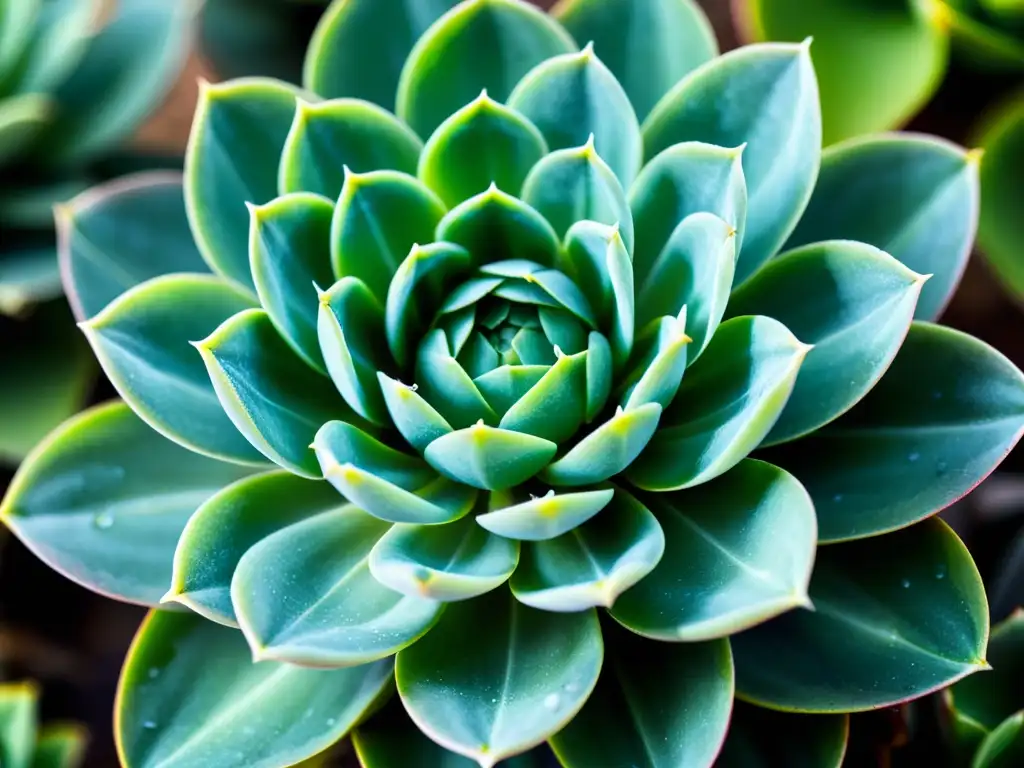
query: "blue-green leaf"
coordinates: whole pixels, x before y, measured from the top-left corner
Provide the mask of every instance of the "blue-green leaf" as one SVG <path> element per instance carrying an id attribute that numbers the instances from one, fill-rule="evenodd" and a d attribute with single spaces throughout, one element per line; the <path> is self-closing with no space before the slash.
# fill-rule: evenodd
<path id="1" fill-rule="evenodd" d="M 440 437 L 427 446 L 424 456 L 431 466 L 455 481 L 486 490 L 501 490 L 519 485 L 542 470 L 556 453 L 557 445 L 549 440 L 518 432 L 486 426 L 482 422 Z"/>
<path id="2" fill-rule="evenodd" d="M 613 488 L 590 491 L 557 494 L 552 490 L 542 497 L 532 497 L 527 501 L 505 505 L 500 494 L 491 494 L 491 510 L 474 518 L 479 525 L 498 535 L 516 540 L 538 541 L 552 539 L 575 528 L 590 519 L 608 505 L 614 494 Z"/>
<path id="3" fill-rule="evenodd" d="M 414 387 L 406 385 L 379 372 L 378 380 L 393 424 L 412 447 L 421 452 L 434 440 L 452 431 L 450 424 L 423 398 L 417 393 Z"/>
<path id="4" fill-rule="evenodd" d="M 438 411 L 453 428 L 464 428 L 480 420 L 496 425 L 499 419 L 473 380 L 452 355 L 444 331 L 440 329 L 432 330 L 418 348 L 416 368 L 416 383 L 427 403 Z"/>

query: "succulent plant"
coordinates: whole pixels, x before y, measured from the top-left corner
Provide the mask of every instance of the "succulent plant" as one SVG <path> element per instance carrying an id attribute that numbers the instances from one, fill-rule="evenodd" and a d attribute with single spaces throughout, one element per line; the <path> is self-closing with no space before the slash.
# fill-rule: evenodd
<path id="1" fill-rule="evenodd" d="M 40 728 L 37 724 L 39 691 L 34 683 L 0 683 L 0 764 L 7 768 L 75 768 L 82 764 L 88 735 L 80 725 L 68 723 L 50 723 Z"/>
<path id="2" fill-rule="evenodd" d="M 65 304 L 33 306 L 60 297 L 61 284 L 57 265 L 52 207 L 106 178 L 129 163 L 111 156 L 116 145 L 126 138 L 160 101 L 184 61 L 191 14 L 188 2 L 163 3 L 152 0 L 119 0 L 113 13 L 105 0 L 9 0 L 0 4 L 0 235 L 0 394 L 0 460 L 18 461 L 36 441 L 80 407 L 94 371 L 87 348 L 81 344 Z M 147 158 L 143 162 L 168 162 L 162 158 Z"/>
<path id="3" fill-rule="evenodd" d="M 121 676 L 116 729 L 125 766 L 287 766 L 308 758 L 350 733 L 364 766 L 530 764 L 545 741 L 566 766 L 744 764 L 751 757 L 838 766 L 847 743 L 848 713 L 892 706 L 984 669 L 989 620 L 979 573 L 957 536 L 933 515 L 966 493 L 999 463 L 1024 430 L 1024 374 L 984 343 L 932 323 L 953 291 L 974 238 L 979 190 L 976 156 L 927 137 L 886 134 L 822 152 L 817 86 L 807 44 L 757 44 L 719 57 L 705 17 L 683 0 L 570 0 L 548 15 L 519 0 L 416 3 L 341 0 L 327 10 L 309 48 L 303 89 L 257 77 L 203 87 L 182 179 L 146 176 L 94 191 L 69 206 L 64 276 L 84 333 L 123 401 L 91 409 L 52 433 L 22 466 L 0 510 L 7 525 L 45 561 L 91 589 L 157 608 L 140 629 Z M 146 230 L 145 262 L 118 232 Z"/>

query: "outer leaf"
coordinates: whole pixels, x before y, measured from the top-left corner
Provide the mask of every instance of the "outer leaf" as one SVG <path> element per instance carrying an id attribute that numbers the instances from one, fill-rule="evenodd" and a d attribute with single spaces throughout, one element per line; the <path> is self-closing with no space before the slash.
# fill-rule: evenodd
<path id="1" fill-rule="evenodd" d="M 301 364 L 273 326 L 264 310 L 246 310 L 225 320 L 213 333 L 196 345 L 222 407 L 237 429 L 261 453 L 272 461 L 300 476 L 318 478 L 322 475 L 310 444 L 320 426 L 336 417 L 354 417 L 325 378 Z"/>
<path id="2" fill-rule="evenodd" d="M 392 662 L 384 661 L 352 669 L 316 670 L 275 663 L 254 664 L 241 634 L 189 613 L 151 612 L 132 643 L 119 683 L 115 714 L 115 729 L 121 763 L 138 768 L 183 768 L 211 761 L 224 768 L 269 768 L 301 762 L 340 740 L 373 704 L 391 678 Z"/>
<path id="3" fill-rule="evenodd" d="M 208 619 L 229 626 L 237 626 L 230 593 L 231 579 L 240 559 L 251 547 L 275 532 L 319 513 L 342 506 L 346 503 L 328 483 L 308 481 L 284 471 L 274 471 L 245 478 L 226 487 L 205 501 L 188 520 L 175 549 L 170 589 L 161 602 L 173 600 L 186 606 Z"/>
<path id="4" fill-rule="evenodd" d="M 553 14 L 578 41 L 593 41 L 597 51 L 626 90 L 638 116 L 643 120 L 663 96 L 688 73 L 716 56 L 718 49 L 713 29 L 698 5 L 690 0 L 563 0 L 553 9 Z"/>
<path id="5" fill-rule="evenodd" d="M 724 768 L 770 768 L 775 765 L 790 768 L 841 768 L 846 751 L 850 725 L 848 715 L 828 715 L 810 716 L 776 712 L 736 701 L 731 718 L 729 732 L 722 752 L 715 765 Z"/>
<path id="6" fill-rule="evenodd" d="M 68 723 L 58 723 L 43 726 L 40 731 L 31 768 L 77 768 L 83 764 L 89 739 L 88 732 L 80 725 Z"/>
<path id="7" fill-rule="evenodd" d="M 747 316 L 733 319 L 721 325 L 701 359 L 691 367 L 670 407 L 664 412 L 659 430 L 627 473 L 633 483 L 642 489 L 664 491 L 692 487 L 721 475 L 749 454 L 770 431 L 785 406 L 809 347 L 801 343 L 779 322 L 763 316 Z"/>
<path id="8" fill-rule="evenodd" d="M 3 100 L 0 104 L 0 160 L 5 162 L 15 158 L 17 154 L 32 144 L 52 116 L 54 105 L 50 98 L 37 94 L 26 94 Z"/>
<path id="9" fill-rule="evenodd" d="M 31 36 L 41 8 L 41 0 L 29 0 L 25 2 L 15 2 L 11 0 L 5 0 L 0 6 L 0 69 L 6 72 L 15 64 L 31 41 Z"/>
<path id="10" fill-rule="evenodd" d="M 678 142 L 701 141 L 728 147 L 748 143 L 742 159 L 748 194 L 746 227 L 736 272 L 736 283 L 741 283 L 781 247 L 795 227 L 808 202 L 818 173 L 821 126 L 817 87 L 808 44 L 766 44 L 745 47 L 722 56 L 691 73 L 663 98 L 642 126 L 647 159 Z"/>
<path id="11" fill-rule="evenodd" d="M 400 653 L 396 665 L 396 677 L 403 704 L 420 729 L 443 747 L 476 760 L 483 768 L 492 768 L 499 761 L 541 743 L 572 719 L 592 691 L 602 664 L 603 646 L 596 614 L 592 611 L 568 614 L 552 614 L 523 606 L 502 589 L 474 601 L 451 604 L 433 632 Z"/>
<path id="12" fill-rule="evenodd" d="M 339 99 L 313 104 L 300 99 L 293 124 L 284 146 L 279 172 L 279 190 L 282 194 L 292 192 L 313 192 L 335 200 L 343 187 L 346 167 L 359 174 L 377 170 L 393 170 L 411 174 L 416 172 L 418 158 L 423 147 L 421 140 L 408 127 L 389 112 L 373 104 L 356 99 Z"/>
<path id="13" fill-rule="evenodd" d="M 95 315 L 123 292 L 153 277 L 176 272 L 202 273 L 208 270 L 194 243 L 185 212 L 181 174 L 157 171 L 141 173 L 94 187 L 55 209 L 61 274 L 65 292 L 78 320 L 85 320 Z"/>
<path id="14" fill-rule="evenodd" d="M 185 160 L 185 200 L 189 221 L 197 244 L 204 258 L 214 270 L 248 288 L 253 288 L 248 255 L 249 217 L 245 204 L 263 205 L 278 195 L 278 164 L 296 112 L 297 92 L 292 86 L 271 79 L 247 78 L 216 85 L 202 84 Z"/>
<path id="15" fill-rule="evenodd" d="M 307 49 L 303 78 L 304 87 L 327 98 L 348 97 L 360 98 L 378 104 L 387 109 L 393 109 L 402 66 L 416 42 L 457 0 L 346 0 L 332 5 L 321 19 Z"/>
<path id="16" fill-rule="evenodd" d="M 398 85 L 397 114 L 422 136 L 430 135 L 447 117 L 469 102 L 485 88 L 496 101 L 504 102 L 522 77 L 537 64 L 556 55 L 576 50 L 575 43 L 563 28 L 541 11 L 520 0 L 470 0 L 456 6 L 439 20 L 417 41 L 404 65 Z"/>
<path id="17" fill-rule="evenodd" d="M 830 241 L 800 248 L 771 261 L 732 295 L 728 311 L 731 316 L 762 314 L 784 323 L 801 341 L 814 345 L 803 361 L 789 401 L 765 442 L 778 443 L 808 434 L 850 409 L 874 386 L 896 356 L 910 326 L 919 295 L 927 278 L 916 274 L 885 253 L 867 245 L 846 241 Z"/>
<path id="18" fill-rule="evenodd" d="M 569 768 L 589 768 L 596 765 L 707 768 L 714 763 L 729 726 L 733 692 L 733 671 L 731 654 L 726 640 L 697 644 L 653 643 L 608 626 L 605 636 L 608 643 L 607 659 L 598 685 L 588 702 L 570 724 L 550 740 L 561 764 Z"/>
<path id="19" fill-rule="evenodd" d="M 583 145 L 592 135 L 596 147 L 624 187 L 632 183 L 640 169 L 643 157 L 643 144 L 638 121 L 626 93 L 613 74 L 594 53 L 592 45 L 588 45 L 583 51 L 551 58 L 537 66 L 518 83 L 508 99 L 509 105 L 525 115 L 538 127 L 552 150 L 565 149 Z"/>
<path id="20" fill-rule="evenodd" d="M 441 611 L 440 603 L 418 597 L 406 597 L 381 585 L 372 576 L 367 563 L 372 548 L 391 526 L 353 506 L 326 512 L 278 531 L 251 548 L 241 559 L 232 581 L 231 594 L 238 621 L 257 661 L 269 659 L 316 667 L 348 667 L 383 659 L 420 638 L 434 624 Z M 293 597 L 287 601 L 274 597 L 286 592 Z"/>
<path id="21" fill-rule="evenodd" d="M 17 239 L 8 246 L 6 242 L 3 257 L 0 261 L 0 315 L 21 315 L 33 304 L 59 297 L 61 293 L 61 280 L 52 242 L 52 234 L 48 232 L 35 232 Z"/>
<path id="22" fill-rule="evenodd" d="M 0 519 L 42 560 L 74 581 L 100 593 L 126 601 L 152 605 L 158 603 L 169 581 L 171 560 L 181 531 L 196 508 L 218 490 L 252 471 L 244 467 L 215 461 L 183 449 L 152 431 L 124 404 L 112 403 L 90 409 L 61 426 L 32 452 L 14 479 L 0 509 Z"/>
<path id="23" fill-rule="evenodd" d="M 748 701 L 786 711 L 851 712 L 887 707 L 930 692 L 986 667 L 983 656 L 988 637 L 988 612 L 981 580 L 966 548 L 946 524 L 935 518 L 898 533 L 820 549 L 809 593 L 816 610 L 792 612 L 731 639 L 736 662 L 738 695 Z M 877 563 L 893 563 L 891 568 L 879 569 Z"/>
<path id="24" fill-rule="evenodd" d="M 797 475 L 814 498 L 822 541 L 837 541 L 875 535 L 909 525 L 939 511 L 969 492 L 996 467 L 1024 433 L 1024 376 L 1013 364 L 986 344 L 955 330 L 914 322 L 899 354 L 880 382 L 856 408 L 835 423 L 769 458 Z"/>
<path id="25" fill-rule="evenodd" d="M 887 252 L 916 272 L 933 276 L 922 290 L 915 317 L 931 321 L 940 315 L 958 283 L 971 251 L 979 219 L 978 156 L 946 142 L 929 137 L 902 133 L 853 140 L 831 148 L 823 154 L 821 173 L 806 212 L 787 244 L 787 249 L 832 238 L 865 242 Z"/>
<path id="26" fill-rule="evenodd" d="M 258 452 L 233 428 L 218 399 L 202 361 L 188 343 L 204 338 L 231 316 L 254 305 L 249 295 L 211 275 L 168 275 L 150 280 L 129 290 L 81 326 L 110 381 L 138 415 L 160 433 L 194 451 L 233 462 L 262 463 Z"/>
<path id="27" fill-rule="evenodd" d="M 1012 768 L 1024 759 L 1024 710 L 1012 716 L 1002 723 L 982 741 L 972 763 L 972 768 Z"/>
<path id="28" fill-rule="evenodd" d="M 0 755 L 4 760 L 4 766 L 14 768 L 30 768 L 36 741 L 36 726 L 39 692 L 37 687 L 31 683 L 9 683 L 0 686 Z"/>
<path id="29" fill-rule="evenodd" d="M 330 235 L 334 206 L 329 200 L 309 193 L 297 193 L 276 198 L 263 206 L 250 206 L 250 226 L 249 255 L 253 281 L 261 303 L 275 327 L 296 353 L 307 363 L 322 372 L 327 372 L 317 334 L 317 318 L 316 285 L 330 285 L 333 281 L 330 259 Z"/>
<path id="30" fill-rule="evenodd" d="M 1015 296 L 1024 296 L 1024 271 L 1017 246 L 1024 238 L 1022 230 L 1021 200 L 1009 171 L 1024 157 L 1024 97 L 1016 96 L 987 121 L 978 140 L 985 153 L 980 173 L 982 204 L 978 236 L 981 249 L 999 277 Z"/>
<path id="31" fill-rule="evenodd" d="M 498 587 L 506 581 L 516 567 L 519 557 L 519 543 L 490 533 L 474 523 L 474 518 L 467 517 L 453 523 L 439 526 L 396 525 L 377 542 L 370 554 L 369 567 L 374 577 L 385 586 L 412 597 L 422 597 L 443 601 L 463 600 L 478 596 Z"/>
<path id="32" fill-rule="evenodd" d="M 1015 714 L 1021 707 L 1022 703 L 1019 689 L 1014 683 L 1024 671 L 1024 658 L 1021 653 L 1024 646 L 1024 613 L 1019 609 L 1007 619 L 993 628 L 989 645 L 987 658 L 995 673 L 967 677 L 948 690 L 957 714 L 965 716 L 985 730 L 994 730 L 1007 718 Z"/>
<path id="33" fill-rule="evenodd" d="M 661 559 L 665 546 L 664 535 L 656 519 L 644 506 L 626 492 L 618 488 L 610 504 L 596 516 L 561 536 L 524 544 L 519 566 L 511 578 L 512 592 L 519 601 L 536 608 L 559 612 L 575 612 L 598 606 L 611 607 L 619 596 L 649 574 Z"/>
<path id="34" fill-rule="evenodd" d="M 661 641 L 693 641 L 728 636 L 794 608 L 807 606 L 807 589 L 815 554 L 816 526 L 811 499 L 793 476 L 761 461 L 745 460 L 726 475 L 695 488 L 670 494 L 645 495 L 642 499 L 654 513 L 664 532 L 666 553 L 652 573 L 620 598 L 611 611 L 612 617 L 636 633 Z"/>
<path id="35" fill-rule="evenodd" d="M 21 93 L 50 93 L 79 65 L 93 38 L 93 31 L 101 17 L 102 7 L 97 0 L 58 0 L 40 4 L 34 32 L 27 42 L 22 61 L 14 72 L 0 60 L 0 69 L 10 76 L 14 76 L 16 80 L 4 84 Z M 34 2 L 24 2 L 20 4 L 32 8 Z M 18 3 L 8 2 L 9 7 Z"/>

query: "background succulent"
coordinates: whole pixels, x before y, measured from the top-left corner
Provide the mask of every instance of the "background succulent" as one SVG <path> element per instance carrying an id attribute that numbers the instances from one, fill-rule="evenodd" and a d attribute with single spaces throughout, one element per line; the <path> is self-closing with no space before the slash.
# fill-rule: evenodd
<path id="1" fill-rule="evenodd" d="M 54 723 L 39 728 L 37 721 L 39 692 L 36 686 L 30 683 L 0 683 L 0 763 L 6 768 L 77 768 L 81 763 L 88 737 L 82 728 L 74 724 Z"/>
<path id="2" fill-rule="evenodd" d="M 956 535 L 932 515 L 972 489 L 1019 439 L 1024 422 L 1024 375 L 984 343 L 932 323 L 953 290 L 973 242 L 978 197 L 976 157 L 943 142 L 912 135 L 877 136 L 821 153 L 820 111 L 808 44 L 756 45 L 720 57 L 700 10 L 680 0 L 572 0 L 548 16 L 518 0 L 408 4 L 344 0 L 326 11 L 309 50 L 303 90 L 260 77 L 204 87 L 182 179 L 143 177 L 92 191 L 68 207 L 71 236 L 62 255 L 69 294 L 99 361 L 125 401 L 93 408 L 54 432 L 23 466 L 0 510 L 6 522 L 41 558 L 92 589 L 140 604 L 179 603 L 193 612 L 153 611 L 138 634 L 122 675 L 116 726 L 126 765 L 294 765 L 352 731 L 361 762 L 371 766 L 500 761 L 549 741 L 562 765 L 711 765 L 746 764 L 751 754 L 837 766 L 845 752 L 849 712 L 876 709 L 922 695 L 984 668 L 989 620 L 979 573 Z M 136 225 L 148 236 L 145 266 L 116 233 Z"/>
<path id="3" fill-rule="evenodd" d="M 0 307 L 0 357 L 0 460 L 17 461 L 48 431 L 82 405 L 94 370 L 86 348 L 80 342 L 62 302 L 33 306 L 60 296 L 61 288 L 56 256 L 52 206 L 126 168 L 162 160 L 112 156 L 113 151 L 162 99 L 184 60 L 191 13 L 188 2 L 165 3 L 154 0 L 120 0 L 115 5 L 101 0 L 17 0 L 0 5 Z"/>

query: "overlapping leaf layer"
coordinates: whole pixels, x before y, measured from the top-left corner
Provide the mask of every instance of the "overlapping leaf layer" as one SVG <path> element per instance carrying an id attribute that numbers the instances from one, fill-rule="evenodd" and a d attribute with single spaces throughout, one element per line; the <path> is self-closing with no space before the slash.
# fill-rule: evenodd
<path id="1" fill-rule="evenodd" d="M 946 685 L 983 667 L 989 622 L 978 572 L 955 534 L 932 515 L 967 492 L 1000 462 L 1024 428 L 1024 375 L 973 338 L 920 320 L 942 307 L 959 276 L 963 243 L 972 240 L 978 169 L 964 152 L 911 136 L 873 139 L 821 163 L 819 102 L 808 45 L 755 45 L 718 58 L 699 10 L 678 0 L 571 0 L 548 16 L 519 0 L 410 5 L 374 70 L 395 95 L 368 102 L 336 68 L 344 43 L 376 30 L 368 2 L 338 2 L 325 14 L 306 65 L 307 91 L 262 78 L 204 87 L 178 203 L 142 201 L 151 190 L 112 191 L 89 215 L 133 201 L 162 211 L 181 266 L 125 283 L 135 255 L 111 241 L 106 270 L 69 248 L 67 274 L 86 336 L 125 403 L 93 410 L 54 433 L 25 466 L 1 509 L 7 523 L 44 558 L 84 584 L 146 604 L 177 602 L 201 616 L 155 611 L 139 634 L 122 679 L 118 730 L 127 766 L 290 765 L 318 752 L 356 726 L 354 744 L 365 766 L 495 764 L 548 742 L 564 766 L 698 766 L 732 760 L 765 748 L 758 725 L 814 737 L 793 749 L 822 766 L 842 760 L 848 712 L 884 707 Z M 914 168 L 936 166 L 946 203 L 932 199 L 936 177 L 923 172 L 899 198 L 883 170 L 896 156 Z M 394 679 L 399 702 L 365 724 Z M 680 59 L 674 38 L 691 40 L 702 60 Z M 728 728 L 734 695 L 750 702 Z M 647 46 L 625 31 L 658 30 Z"/>

